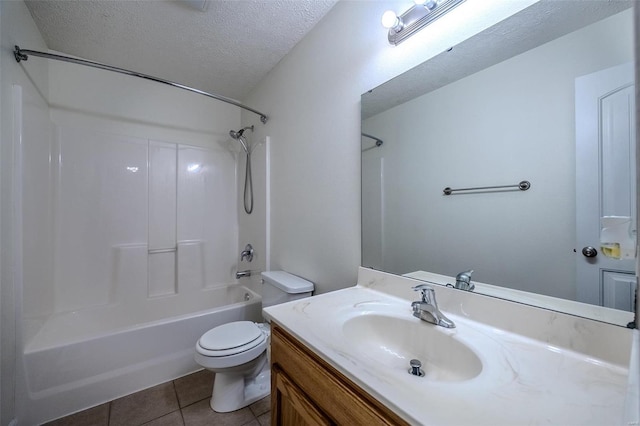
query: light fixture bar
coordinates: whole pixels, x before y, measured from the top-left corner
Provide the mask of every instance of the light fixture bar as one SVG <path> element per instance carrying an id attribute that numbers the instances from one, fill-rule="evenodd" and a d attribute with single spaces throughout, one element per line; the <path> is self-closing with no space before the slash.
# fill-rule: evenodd
<path id="1" fill-rule="evenodd" d="M 388 38 L 390 44 L 397 45 L 432 22 L 445 14 L 466 0 L 440 0 L 434 9 L 430 10 L 423 5 L 415 5 L 398 17 L 403 26 L 398 30 L 393 28 L 389 29 Z"/>

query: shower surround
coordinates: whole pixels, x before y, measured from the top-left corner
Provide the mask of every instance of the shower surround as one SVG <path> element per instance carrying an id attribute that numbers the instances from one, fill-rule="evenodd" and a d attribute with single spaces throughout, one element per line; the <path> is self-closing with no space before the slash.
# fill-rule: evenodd
<path id="1" fill-rule="evenodd" d="M 63 126 L 53 126 L 54 135 L 50 153 L 25 150 L 24 165 L 36 163 L 35 157 L 45 155 L 51 158 L 50 181 L 42 176 L 30 177 L 30 173 L 44 173 L 36 168 L 24 167 L 24 199 L 31 203 L 25 206 L 24 239 L 32 250 L 25 251 L 25 341 L 30 342 L 52 315 L 121 304 L 133 312 L 152 299 L 174 297 L 176 304 L 193 292 L 230 283 L 231 271 L 236 264 L 237 228 L 235 193 L 235 164 L 228 152 L 148 140 Z M 53 223 L 52 241 L 46 242 L 40 233 L 30 232 L 39 225 L 30 223 L 31 212 L 39 212 L 43 223 Z M 39 250 L 41 258 L 52 257 L 46 264 L 49 268 L 38 267 L 36 256 L 27 255 Z M 37 294 L 42 288 L 50 297 L 43 298 Z"/>
<path id="2" fill-rule="evenodd" d="M 193 360 L 193 344 L 209 328 L 229 321 L 261 319 L 260 296 L 235 282 L 233 275 L 237 266 L 238 234 L 237 152 L 229 148 L 228 128 L 239 127 L 240 115 L 236 107 L 221 106 L 212 101 L 119 76 L 106 76 L 99 71 L 77 69 L 67 63 L 50 65 L 51 88 L 48 101 L 32 86 L 14 88 L 16 159 L 16 223 L 20 248 L 21 287 L 17 298 L 22 300 L 19 316 L 21 354 L 18 372 L 18 406 L 21 421 L 34 424 L 56 418 L 183 375 L 199 369 Z"/>

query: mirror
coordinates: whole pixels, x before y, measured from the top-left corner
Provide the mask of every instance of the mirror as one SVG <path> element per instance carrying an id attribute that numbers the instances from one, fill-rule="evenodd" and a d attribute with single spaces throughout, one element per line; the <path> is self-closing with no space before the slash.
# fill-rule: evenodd
<path id="1" fill-rule="evenodd" d="M 440 283 L 454 284 L 452 277 L 471 268 L 475 291 L 622 325 L 631 322 L 635 287 L 635 231 L 636 221 L 634 88 L 633 83 L 633 2 L 577 1 L 542 1 L 535 4 L 415 68 L 362 95 L 362 266 Z M 530 188 L 522 191 L 518 186 L 523 181 L 530 182 Z M 447 187 L 454 191 L 446 196 Z"/>

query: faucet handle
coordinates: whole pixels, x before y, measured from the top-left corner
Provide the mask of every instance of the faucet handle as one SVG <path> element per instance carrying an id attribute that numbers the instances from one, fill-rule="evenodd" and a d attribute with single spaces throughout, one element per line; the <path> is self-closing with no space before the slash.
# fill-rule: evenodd
<path id="1" fill-rule="evenodd" d="M 245 249 L 241 252 L 241 256 L 240 260 L 242 261 L 246 258 L 248 262 L 252 262 L 254 255 L 254 250 L 251 244 L 246 244 Z"/>
<path id="2" fill-rule="evenodd" d="M 462 281 L 468 283 L 469 283 L 471 279 L 471 274 L 475 271 L 471 269 L 460 273 L 456 275 L 456 281 Z"/>
<path id="3" fill-rule="evenodd" d="M 475 288 L 475 284 L 471 284 L 471 274 L 475 271 L 471 270 L 468 270 L 457 274 L 455 288 L 471 291 Z"/>
<path id="4" fill-rule="evenodd" d="M 415 291 L 421 291 L 422 298 L 422 302 L 433 304 L 435 303 L 435 290 L 429 285 L 425 284 L 421 284 L 413 287 L 411 288 Z"/>

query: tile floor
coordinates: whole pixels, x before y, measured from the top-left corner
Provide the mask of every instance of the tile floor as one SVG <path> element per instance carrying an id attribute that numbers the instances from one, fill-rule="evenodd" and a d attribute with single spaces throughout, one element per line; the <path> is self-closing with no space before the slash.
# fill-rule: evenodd
<path id="1" fill-rule="evenodd" d="M 265 398 L 241 410 L 225 414 L 213 412 L 209 406 L 214 374 L 206 369 L 184 377 L 135 393 L 78 413 L 47 423 L 46 426 L 142 426 L 192 426 L 209 425 L 232 426 L 270 426 L 270 397 Z"/>

